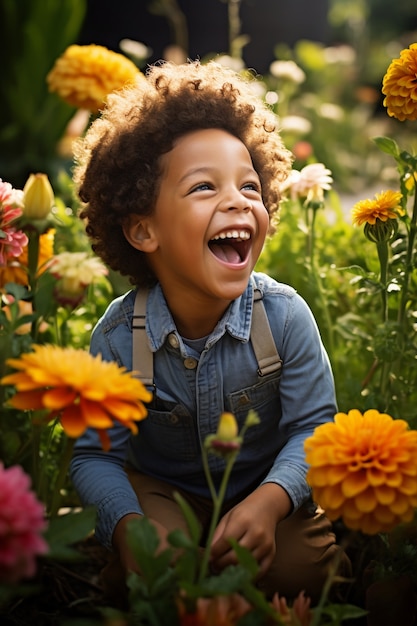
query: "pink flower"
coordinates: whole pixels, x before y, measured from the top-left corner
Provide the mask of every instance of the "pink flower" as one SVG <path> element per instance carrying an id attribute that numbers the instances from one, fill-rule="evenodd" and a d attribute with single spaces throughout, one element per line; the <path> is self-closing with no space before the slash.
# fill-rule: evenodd
<path id="1" fill-rule="evenodd" d="M 0 265 L 6 265 L 9 258 L 12 257 L 19 257 L 22 253 L 24 248 L 28 243 L 28 238 L 23 231 L 17 230 L 13 227 L 7 226 L 2 230 L 0 232 Z"/>
<path id="2" fill-rule="evenodd" d="M 1 180 L 0 178 L 0 203 L 3 204 L 6 202 L 11 200 L 13 192 L 13 189 L 10 183 Z"/>
<path id="3" fill-rule="evenodd" d="M 23 201 L 23 191 L 21 190 L 14 189 L 11 184 L 0 179 L 0 213 L 1 219 L 0 224 L 4 224 L 2 215 L 7 209 L 19 207 L 17 217 L 19 217 L 22 213 L 21 209 Z"/>
<path id="4" fill-rule="evenodd" d="M 14 583 L 23 578 L 32 577 L 36 571 L 36 557 L 46 552 L 48 548 L 47 544 L 41 535 L 46 526 L 44 518 L 44 508 L 30 489 L 30 479 L 18 465 L 6 469 L 0 462 L 0 583 Z"/>
<path id="5" fill-rule="evenodd" d="M 292 200 L 299 198 L 307 198 L 306 202 L 313 201 L 323 201 L 324 191 L 331 189 L 331 185 L 333 180 L 331 171 L 321 163 L 313 163 L 307 165 L 300 170 L 292 170 L 289 176 L 282 186 L 281 191 L 285 197 L 289 193 Z"/>
<path id="6" fill-rule="evenodd" d="M 22 209 L 18 207 L 14 207 L 6 205 L 7 206 L 3 206 L 2 211 L 0 215 L 1 219 L 0 224 L 0 229 L 4 229 L 11 224 L 11 222 L 19 218 L 22 214 Z"/>
<path id="7" fill-rule="evenodd" d="M 17 257 L 21 255 L 24 247 L 28 244 L 28 237 L 20 230 L 18 230 L 11 224 L 22 215 L 21 200 L 22 202 L 22 192 L 13 188 L 10 183 L 0 180 L 0 265 L 5 265 L 10 257 Z"/>

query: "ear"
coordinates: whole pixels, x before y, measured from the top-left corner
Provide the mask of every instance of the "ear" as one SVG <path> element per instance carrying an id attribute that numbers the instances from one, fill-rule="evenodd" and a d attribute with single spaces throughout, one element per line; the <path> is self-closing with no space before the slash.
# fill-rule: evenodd
<path id="1" fill-rule="evenodd" d="M 131 214 L 126 220 L 123 225 L 123 232 L 128 242 L 136 249 L 146 253 L 154 252 L 158 248 L 158 243 L 154 231 L 151 216 L 142 216 Z"/>

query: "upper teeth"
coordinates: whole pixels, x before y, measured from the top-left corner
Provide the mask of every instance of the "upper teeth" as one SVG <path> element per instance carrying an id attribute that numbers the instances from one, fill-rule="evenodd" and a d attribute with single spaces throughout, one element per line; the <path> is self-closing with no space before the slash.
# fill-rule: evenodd
<path id="1" fill-rule="evenodd" d="M 231 238 L 235 239 L 239 239 L 246 240 L 250 238 L 250 233 L 247 231 L 241 230 L 243 231 L 234 230 L 232 231 L 224 231 L 213 237 L 213 240 L 226 239 L 226 238 L 231 239 Z"/>

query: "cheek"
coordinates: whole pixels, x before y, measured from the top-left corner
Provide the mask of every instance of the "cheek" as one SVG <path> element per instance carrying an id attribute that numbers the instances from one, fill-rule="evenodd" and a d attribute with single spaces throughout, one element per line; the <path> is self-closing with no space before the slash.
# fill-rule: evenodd
<path id="1" fill-rule="evenodd" d="M 261 213 L 257 214 L 259 215 L 258 221 L 259 225 L 259 231 L 265 238 L 270 228 L 270 218 L 267 210 L 264 208 Z"/>

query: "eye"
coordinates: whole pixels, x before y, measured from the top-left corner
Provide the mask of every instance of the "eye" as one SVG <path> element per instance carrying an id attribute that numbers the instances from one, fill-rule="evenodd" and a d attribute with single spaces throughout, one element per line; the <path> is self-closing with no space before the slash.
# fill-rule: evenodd
<path id="1" fill-rule="evenodd" d="M 254 191 L 258 193 L 262 193 L 261 192 L 260 184 L 257 182 L 252 181 L 254 182 L 248 182 L 243 185 L 242 188 L 244 190 Z"/>
<path id="2" fill-rule="evenodd" d="M 190 191 L 190 193 L 193 193 L 199 191 L 211 190 L 213 187 L 212 185 L 206 182 L 202 182 L 194 186 Z"/>

